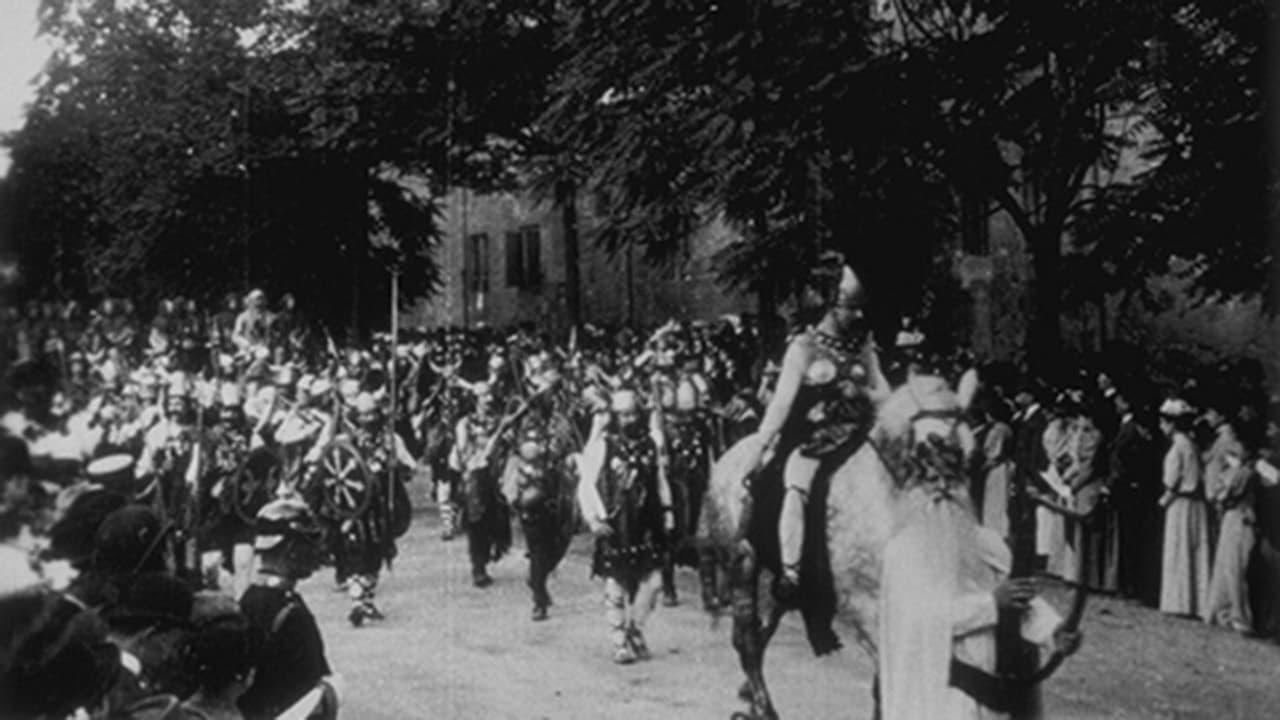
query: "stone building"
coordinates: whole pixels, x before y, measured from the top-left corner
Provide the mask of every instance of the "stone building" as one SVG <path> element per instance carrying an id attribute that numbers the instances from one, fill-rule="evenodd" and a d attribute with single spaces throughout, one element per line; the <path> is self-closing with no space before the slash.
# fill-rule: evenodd
<path id="1" fill-rule="evenodd" d="M 444 271 L 440 292 L 403 315 L 403 327 L 452 325 L 501 327 L 530 322 L 554 332 L 568 331 L 563 222 L 559 208 L 518 193 L 481 194 L 457 188 L 440 203 L 443 239 L 436 256 Z M 688 241 L 680 258 L 660 267 L 643 262 L 638 251 L 623 250 L 612 256 L 596 244 L 598 221 L 587 201 L 578 202 L 580 288 L 582 321 L 599 325 L 661 323 L 671 318 L 709 319 L 730 313 L 755 312 L 755 301 L 748 296 L 724 290 L 715 280 L 714 255 L 721 249 L 739 239 L 724 223 L 712 222 Z"/>

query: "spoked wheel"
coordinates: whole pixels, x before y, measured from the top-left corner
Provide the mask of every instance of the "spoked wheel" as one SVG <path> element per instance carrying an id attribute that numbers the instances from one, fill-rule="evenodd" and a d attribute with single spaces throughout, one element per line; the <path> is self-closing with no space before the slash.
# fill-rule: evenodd
<path id="1" fill-rule="evenodd" d="M 328 512 L 342 520 L 356 518 L 363 514 L 372 501 L 374 493 L 373 476 L 356 448 L 349 442 L 342 438 L 329 443 L 322 452 L 320 461 L 321 489 L 324 504 Z"/>
<path id="2" fill-rule="evenodd" d="M 270 500 L 279 485 L 285 465 L 279 455 L 270 449 L 264 447 L 252 451 L 245 457 L 236 473 L 232 486 L 232 505 L 237 516 L 246 522 L 253 523 L 261 507 Z"/>

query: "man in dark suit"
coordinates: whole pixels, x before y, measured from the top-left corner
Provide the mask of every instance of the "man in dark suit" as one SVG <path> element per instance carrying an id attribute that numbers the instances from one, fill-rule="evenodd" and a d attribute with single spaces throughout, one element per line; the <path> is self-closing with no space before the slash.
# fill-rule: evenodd
<path id="1" fill-rule="evenodd" d="M 1049 460 L 1043 439 L 1049 420 L 1048 413 L 1044 406 L 1049 394 L 1047 386 L 1036 378 L 1027 378 L 1022 381 L 1015 393 L 1014 400 L 1018 410 L 1013 422 L 1013 459 L 1015 467 L 1009 510 L 1010 516 L 1010 543 L 1016 556 L 1021 548 L 1034 548 L 1036 533 L 1035 504 L 1029 498 L 1019 502 L 1018 497 L 1026 497 L 1027 490 L 1040 487 L 1044 484 L 1039 474 L 1048 469 Z"/>
<path id="2" fill-rule="evenodd" d="M 1109 455 L 1108 483 L 1119 529 L 1118 583 L 1121 595 L 1154 606 L 1158 600 L 1162 526 L 1158 502 L 1161 491 L 1158 467 L 1159 457 L 1154 435 L 1137 419 L 1131 390 L 1118 390 L 1112 395 L 1119 422 Z"/>

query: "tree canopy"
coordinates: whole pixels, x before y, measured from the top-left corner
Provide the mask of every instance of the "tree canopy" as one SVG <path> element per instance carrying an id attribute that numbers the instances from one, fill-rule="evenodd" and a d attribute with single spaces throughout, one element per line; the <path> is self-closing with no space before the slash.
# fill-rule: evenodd
<path id="1" fill-rule="evenodd" d="M 1033 262 L 1034 354 L 1051 359 L 1060 340 L 1057 320 L 1063 306 L 1137 288 L 1178 259 L 1206 296 L 1257 295 L 1273 260 L 1266 234 L 1276 209 L 1276 171 L 1265 154 L 1264 36 L 1277 14 L 1264 0 L 1221 3 L 1210 0 L 1041 0 L 882 0 L 850 3 L 831 0 L 559 0 L 425 1 L 140 0 L 126 4 L 45 0 L 45 27 L 64 47 L 49 69 L 25 128 L 8 140 L 15 163 L 6 190 L 28 273 L 63 291 L 203 292 L 248 282 L 293 291 L 332 318 L 376 317 L 390 266 L 402 269 L 407 296 L 429 295 L 437 281 L 435 201 L 450 187 L 505 188 L 535 182 L 561 203 L 579 192 L 595 204 L 599 240 L 608 250 L 638 245 L 653 262 L 679 258 L 689 237 L 712 217 L 724 217 L 743 237 L 722 256 L 723 280 L 777 300 L 796 294 L 819 253 L 839 249 L 861 271 L 882 329 L 893 329 L 900 314 L 947 307 L 948 264 L 966 227 L 1002 212 L 1020 232 Z"/>
<path id="2" fill-rule="evenodd" d="M 400 271 L 402 293 L 409 298 L 429 295 L 439 280 L 432 251 L 439 239 L 435 202 L 452 184 L 491 188 L 512 181 L 512 141 L 528 128 L 546 69 L 537 62 L 549 25 L 537 23 L 523 3 L 440 5 L 420 2 L 290 3 L 271 0 L 141 0 L 137 2 L 76 4 L 47 0 L 42 13 L 43 29 L 60 43 L 23 129 L 8 140 L 14 162 L 9 182 L 13 234 L 20 239 L 27 277 L 60 293 L 123 292 L 149 300 L 163 295 L 208 296 L 249 285 L 290 292 L 329 321 L 362 320 L 362 326 L 384 316 L 389 272 Z"/>
<path id="3" fill-rule="evenodd" d="M 819 251 L 840 248 L 868 278 L 884 325 L 939 285 L 929 258 L 954 251 L 965 202 L 975 201 L 983 213 L 1005 212 L 1020 231 L 1034 262 L 1035 337 L 1031 341 L 1041 359 L 1054 357 L 1059 339 L 1058 316 L 1072 284 L 1074 261 L 1097 255 L 1104 206 L 1113 236 L 1124 222 L 1134 223 L 1106 251 L 1134 252 L 1148 273 L 1162 271 L 1175 256 L 1194 261 L 1200 286 L 1212 291 L 1257 293 L 1267 255 L 1260 239 L 1273 202 L 1233 203 L 1232 185 L 1247 181 L 1260 188 L 1264 163 L 1239 163 L 1222 136 L 1247 125 L 1237 148 L 1251 147 L 1262 124 L 1260 32 L 1273 13 L 1257 0 L 1224 12 L 1216 3 L 1181 0 L 1116 3 L 1103 0 L 1048 0 L 1044 2 L 896 0 L 874 4 L 761 0 L 737 3 L 647 1 L 620 3 L 567 2 L 564 37 L 571 54 L 561 66 L 545 121 L 563 143 L 577 149 L 606 210 L 606 243 L 638 242 L 659 258 L 708 213 L 722 213 L 747 238 L 727 256 L 727 279 L 760 289 L 778 278 L 801 279 Z M 1211 229 L 1237 211 L 1229 222 L 1244 247 L 1222 247 Z M 1195 168 L 1173 158 L 1189 143 L 1200 146 Z M 1140 156 L 1150 169 L 1134 178 L 1118 177 Z M 1230 96 L 1226 104 L 1198 105 L 1202 94 Z M 1138 276 L 1116 271 L 1112 279 L 1136 283 Z M 1159 57 L 1152 47 L 1171 47 Z"/>

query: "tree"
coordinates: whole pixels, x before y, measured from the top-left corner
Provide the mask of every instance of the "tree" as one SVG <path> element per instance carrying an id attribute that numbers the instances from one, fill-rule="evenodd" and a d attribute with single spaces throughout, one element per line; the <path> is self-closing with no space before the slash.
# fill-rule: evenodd
<path id="1" fill-rule="evenodd" d="M 709 214 L 722 213 L 747 239 L 727 256 L 729 279 L 781 295 L 796 288 L 777 285 L 776 278 L 801 278 L 818 250 L 843 249 L 873 283 L 881 322 L 890 327 L 921 292 L 934 257 L 952 247 L 960 198 L 977 198 L 986 208 L 1007 213 L 1027 243 L 1034 270 L 1031 360 L 1047 370 L 1059 355 L 1066 259 L 1084 256 L 1098 241 L 1083 232 L 1106 182 L 1144 139 L 1140 126 L 1116 124 L 1117 115 L 1144 110 L 1159 87 L 1150 58 L 1152 43 L 1181 31 L 1180 11 L 1205 3 L 1183 0 L 1116 3 L 1105 0 L 1051 0 L 1044 2 L 905 0 L 871 4 L 762 0 L 730 4 L 708 2 L 567 3 L 566 40 L 575 50 L 561 67 L 546 120 L 564 144 L 580 149 L 609 219 L 603 237 L 610 246 L 636 242 L 660 260 Z M 1208 80 L 1214 73 L 1201 54 L 1178 70 Z M 1185 201 L 1187 193 L 1167 183 L 1151 191 L 1169 205 Z M 1195 255 L 1197 249 L 1162 243 L 1162 256 Z M 1224 253 L 1204 252 L 1202 262 L 1215 263 Z M 1228 176 L 1211 180 L 1225 190 Z"/>
<path id="2" fill-rule="evenodd" d="M 1143 291 L 1145 278 L 1170 272 L 1172 258 L 1179 273 L 1188 276 L 1199 299 L 1247 298 L 1262 295 L 1274 266 L 1280 187 L 1276 164 L 1265 152 L 1271 99 L 1266 92 L 1265 37 L 1278 18 L 1273 5 L 1257 1 L 1234 3 L 1191 2 L 1170 16 L 1152 49 L 1146 98 L 1140 120 L 1149 140 L 1141 149 L 1142 169 L 1130 181 L 1106 186 L 1082 216 L 1082 235 L 1092 240 L 1083 247 L 1085 261 L 1091 264 L 1099 281 L 1115 291 L 1130 294 Z M 1267 310 L 1275 312 L 1274 294 L 1265 294 Z"/>
<path id="3" fill-rule="evenodd" d="M 1262 2 L 1218 3 L 1178 0 L 1114 3 L 1092 0 L 1056 0 L 1045 3 L 973 2 L 961 4 L 899 0 L 905 92 L 922 92 L 938 109 L 925 115 L 917 147 L 958 188 L 983 194 L 1017 224 L 1033 257 L 1035 321 L 1032 338 L 1033 359 L 1042 367 L 1052 366 L 1061 341 L 1058 320 L 1071 274 L 1100 282 L 1098 288 L 1131 288 L 1166 270 L 1174 257 L 1190 262 L 1203 287 L 1211 293 L 1257 294 L 1263 286 L 1260 229 L 1274 209 L 1274 184 L 1256 150 L 1262 137 L 1262 33 L 1275 16 Z M 1217 243 L 1214 227 L 1238 229 L 1233 244 Z M 1124 175 L 1138 169 L 1136 183 Z"/>
<path id="4" fill-rule="evenodd" d="M 383 319 L 390 272 L 400 271 L 405 301 L 432 293 L 439 275 L 431 252 L 438 240 L 435 202 L 451 185 L 491 188 L 512 184 L 518 162 L 513 142 L 530 124 L 550 25 L 532 22 L 528 10 L 538 3 L 435 4 L 395 1 L 296 4 L 274 0 L 143 0 L 120 7 L 108 2 L 73 7 L 60 0 L 46 0 L 44 26 L 64 47 L 52 66 L 25 128 L 7 141 L 13 149 L 14 222 L 22 237 L 57 240 L 24 245 L 23 254 L 37 277 L 52 277 L 55 253 L 72 254 L 83 271 L 75 291 L 124 292 L 147 299 L 171 293 L 213 296 L 232 286 L 260 285 L 275 293 L 292 290 L 304 306 L 331 322 L 365 328 Z M 64 198 L 75 202 L 71 212 L 58 211 Z"/>
<path id="5" fill-rule="evenodd" d="M 857 3 L 765 1 L 718 3 L 708 2 L 563 3 L 567 56 L 560 65 L 543 125 L 557 144 L 574 149 L 605 222 L 599 237 L 609 250 L 637 244 L 649 260 L 661 262 L 677 254 L 686 238 L 709 219 L 720 215 L 746 239 L 726 253 L 724 280 L 758 292 L 766 316 L 773 302 L 796 294 L 821 251 L 838 248 L 853 260 L 876 296 L 876 319 L 887 329 L 896 328 L 899 311 L 912 306 L 946 215 L 935 211 L 949 193 L 935 172 L 905 157 L 878 150 L 886 116 L 880 112 L 846 112 L 868 98 L 845 95 L 833 101 L 832 88 L 858 76 L 872 57 L 876 27 L 866 7 Z"/>

